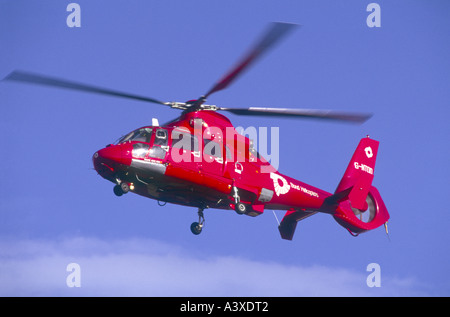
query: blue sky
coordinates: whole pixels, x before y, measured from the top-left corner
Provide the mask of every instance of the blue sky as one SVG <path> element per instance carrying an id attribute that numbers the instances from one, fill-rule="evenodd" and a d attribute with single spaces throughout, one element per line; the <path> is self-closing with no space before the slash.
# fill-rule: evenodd
<path id="1" fill-rule="evenodd" d="M 368 1 L 80 1 L 76 1 L 81 7 L 81 28 L 69 28 L 66 24 L 68 1 L 42 1 L 0 0 L 0 79 L 17 68 L 171 101 L 185 101 L 203 95 L 243 54 L 271 21 L 285 21 L 302 25 L 228 88 L 209 97 L 208 103 L 233 107 L 257 106 L 311 108 L 371 112 L 375 115 L 363 125 L 297 120 L 228 116 L 235 126 L 280 127 L 280 172 L 328 191 L 334 191 L 360 138 L 368 134 L 380 142 L 374 184 L 379 190 L 390 213 L 390 240 L 382 228 L 353 238 L 328 215 L 316 215 L 299 223 L 293 242 L 281 240 L 272 210 L 256 218 L 238 216 L 234 211 L 205 210 L 206 226 L 200 236 L 191 235 L 189 224 L 197 219 L 196 209 L 172 205 L 161 207 L 156 202 L 136 195 L 114 196 L 111 184 L 97 175 L 90 160 L 94 152 L 131 130 L 151 123 L 152 116 L 164 123 L 178 116 L 178 111 L 140 102 L 9 82 L 0 82 L 0 153 L 0 295 L 59 295 L 240 296 L 450 296 L 448 212 L 449 172 L 450 29 L 448 1 L 377 1 L 381 9 L 381 28 L 369 28 L 366 23 Z M 68 288 L 66 266 L 73 261 L 81 266 L 81 288 Z M 381 269 L 381 288 L 368 288 L 366 265 L 377 262 Z"/>

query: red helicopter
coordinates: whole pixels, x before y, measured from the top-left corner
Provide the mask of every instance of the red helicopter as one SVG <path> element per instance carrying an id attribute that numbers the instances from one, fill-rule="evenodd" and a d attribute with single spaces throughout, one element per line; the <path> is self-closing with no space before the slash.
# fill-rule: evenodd
<path id="1" fill-rule="evenodd" d="M 361 140 L 343 176 L 334 193 L 327 192 L 280 173 L 258 153 L 250 139 L 236 132 L 229 119 L 217 111 L 225 111 L 239 115 L 246 115 L 326 119 L 362 123 L 371 117 L 367 114 L 349 113 L 319 110 L 274 108 L 227 108 L 205 104 L 207 98 L 212 94 L 225 88 L 266 51 L 293 29 L 297 25 L 285 23 L 273 23 L 247 55 L 204 95 L 197 99 L 186 102 L 163 102 L 155 99 L 15 70 L 4 79 L 109 95 L 154 103 L 182 110 L 181 116 L 161 126 L 155 119 L 152 125 L 139 128 L 125 135 L 114 144 L 110 144 L 93 155 L 93 165 L 99 175 L 115 184 L 114 193 L 118 196 L 131 192 L 165 203 L 171 203 L 198 208 L 198 221 L 192 223 L 191 230 L 196 235 L 200 234 L 204 226 L 205 220 L 203 211 L 208 208 L 234 210 L 238 213 L 254 217 L 262 214 L 266 209 L 287 211 L 279 225 L 280 234 L 283 239 L 292 240 L 298 221 L 320 212 L 332 215 L 336 221 L 354 235 L 386 225 L 390 215 L 379 193 L 372 183 L 379 142 L 367 137 Z"/>

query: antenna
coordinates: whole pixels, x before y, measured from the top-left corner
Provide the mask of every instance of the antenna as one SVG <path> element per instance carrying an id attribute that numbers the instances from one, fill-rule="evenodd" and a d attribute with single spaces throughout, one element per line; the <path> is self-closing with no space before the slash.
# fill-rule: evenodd
<path id="1" fill-rule="evenodd" d="M 391 241 L 390 238 L 388 230 L 388 228 L 387 223 L 389 222 L 385 222 L 384 225 L 385 229 L 389 242 Z"/>
<path id="2" fill-rule="evenodd" d="M 278 219 L 274 210 L 272 210 L 274 216 L 278 224 L 279 227 L 280 225 L 280 223 Z"/>

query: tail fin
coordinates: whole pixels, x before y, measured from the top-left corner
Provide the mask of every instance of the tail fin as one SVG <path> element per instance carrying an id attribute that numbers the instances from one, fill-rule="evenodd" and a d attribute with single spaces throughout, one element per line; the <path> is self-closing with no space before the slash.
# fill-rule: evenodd
<path id="1" fill-rule="evenodd" d="M 335 192 L 335 195 L 340 195 L 350 200 L 352 207 L 363 210 L 367 209 L 366 198 L 369 192 L 374 176 L 375 163 L 378 150 L 379 142 L 368 137 L 362 139 L 354 153 L 350 162 Z"/>

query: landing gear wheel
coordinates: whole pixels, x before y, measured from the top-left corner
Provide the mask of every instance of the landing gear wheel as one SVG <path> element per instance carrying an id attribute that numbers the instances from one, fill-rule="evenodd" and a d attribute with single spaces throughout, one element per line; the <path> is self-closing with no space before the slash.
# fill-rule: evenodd
<path id="1" fill-rule="evenodd" d="M 247 206 L 244 204 L 240 202 L 238 202 L 235 206 L 235 211 L 239 214 L 241 215 L 246 213 L 247 209 Z"/>
<path id="2" fill-rule="evenodd" d="M 120 185 L 115 185 L 113 189 L 115 195 L 120 197 L 121 196 L 129 192 L 130 188 L 128 184 L 124 182 L 121 182 Z"/>
<path id="3" fill-rule="evenodd" d="M 124 182 L 123 181 L 120 185 L 120 187 L 123 193 L 124 194 L 129 192 L 130 188 L 128 184 Z"/>
<path id="4" fill-rule="evenodd" d="M 190 227 L 191 231 L 194 235 L 199 235 L 202 231 L 202 230 L 205 220 L 202 207 L 201 209 L 200 207 L 198 211 L 199 221 L 197 222 L 193 222 Z"/>
<path id="5" fill-rule="evenodd" d="M 202 231 L 202 225 L 201 225 L 197 222 L 193 222 L 190 227 L 191 231 L 194 235 L 199 235 Z"/>
<path id="6" fill-rule="evenodd" d="M 115 185 L 113 189 L 115 195 L 119 197 L 123 195 L 124 193 L 120 185 Z"/>

